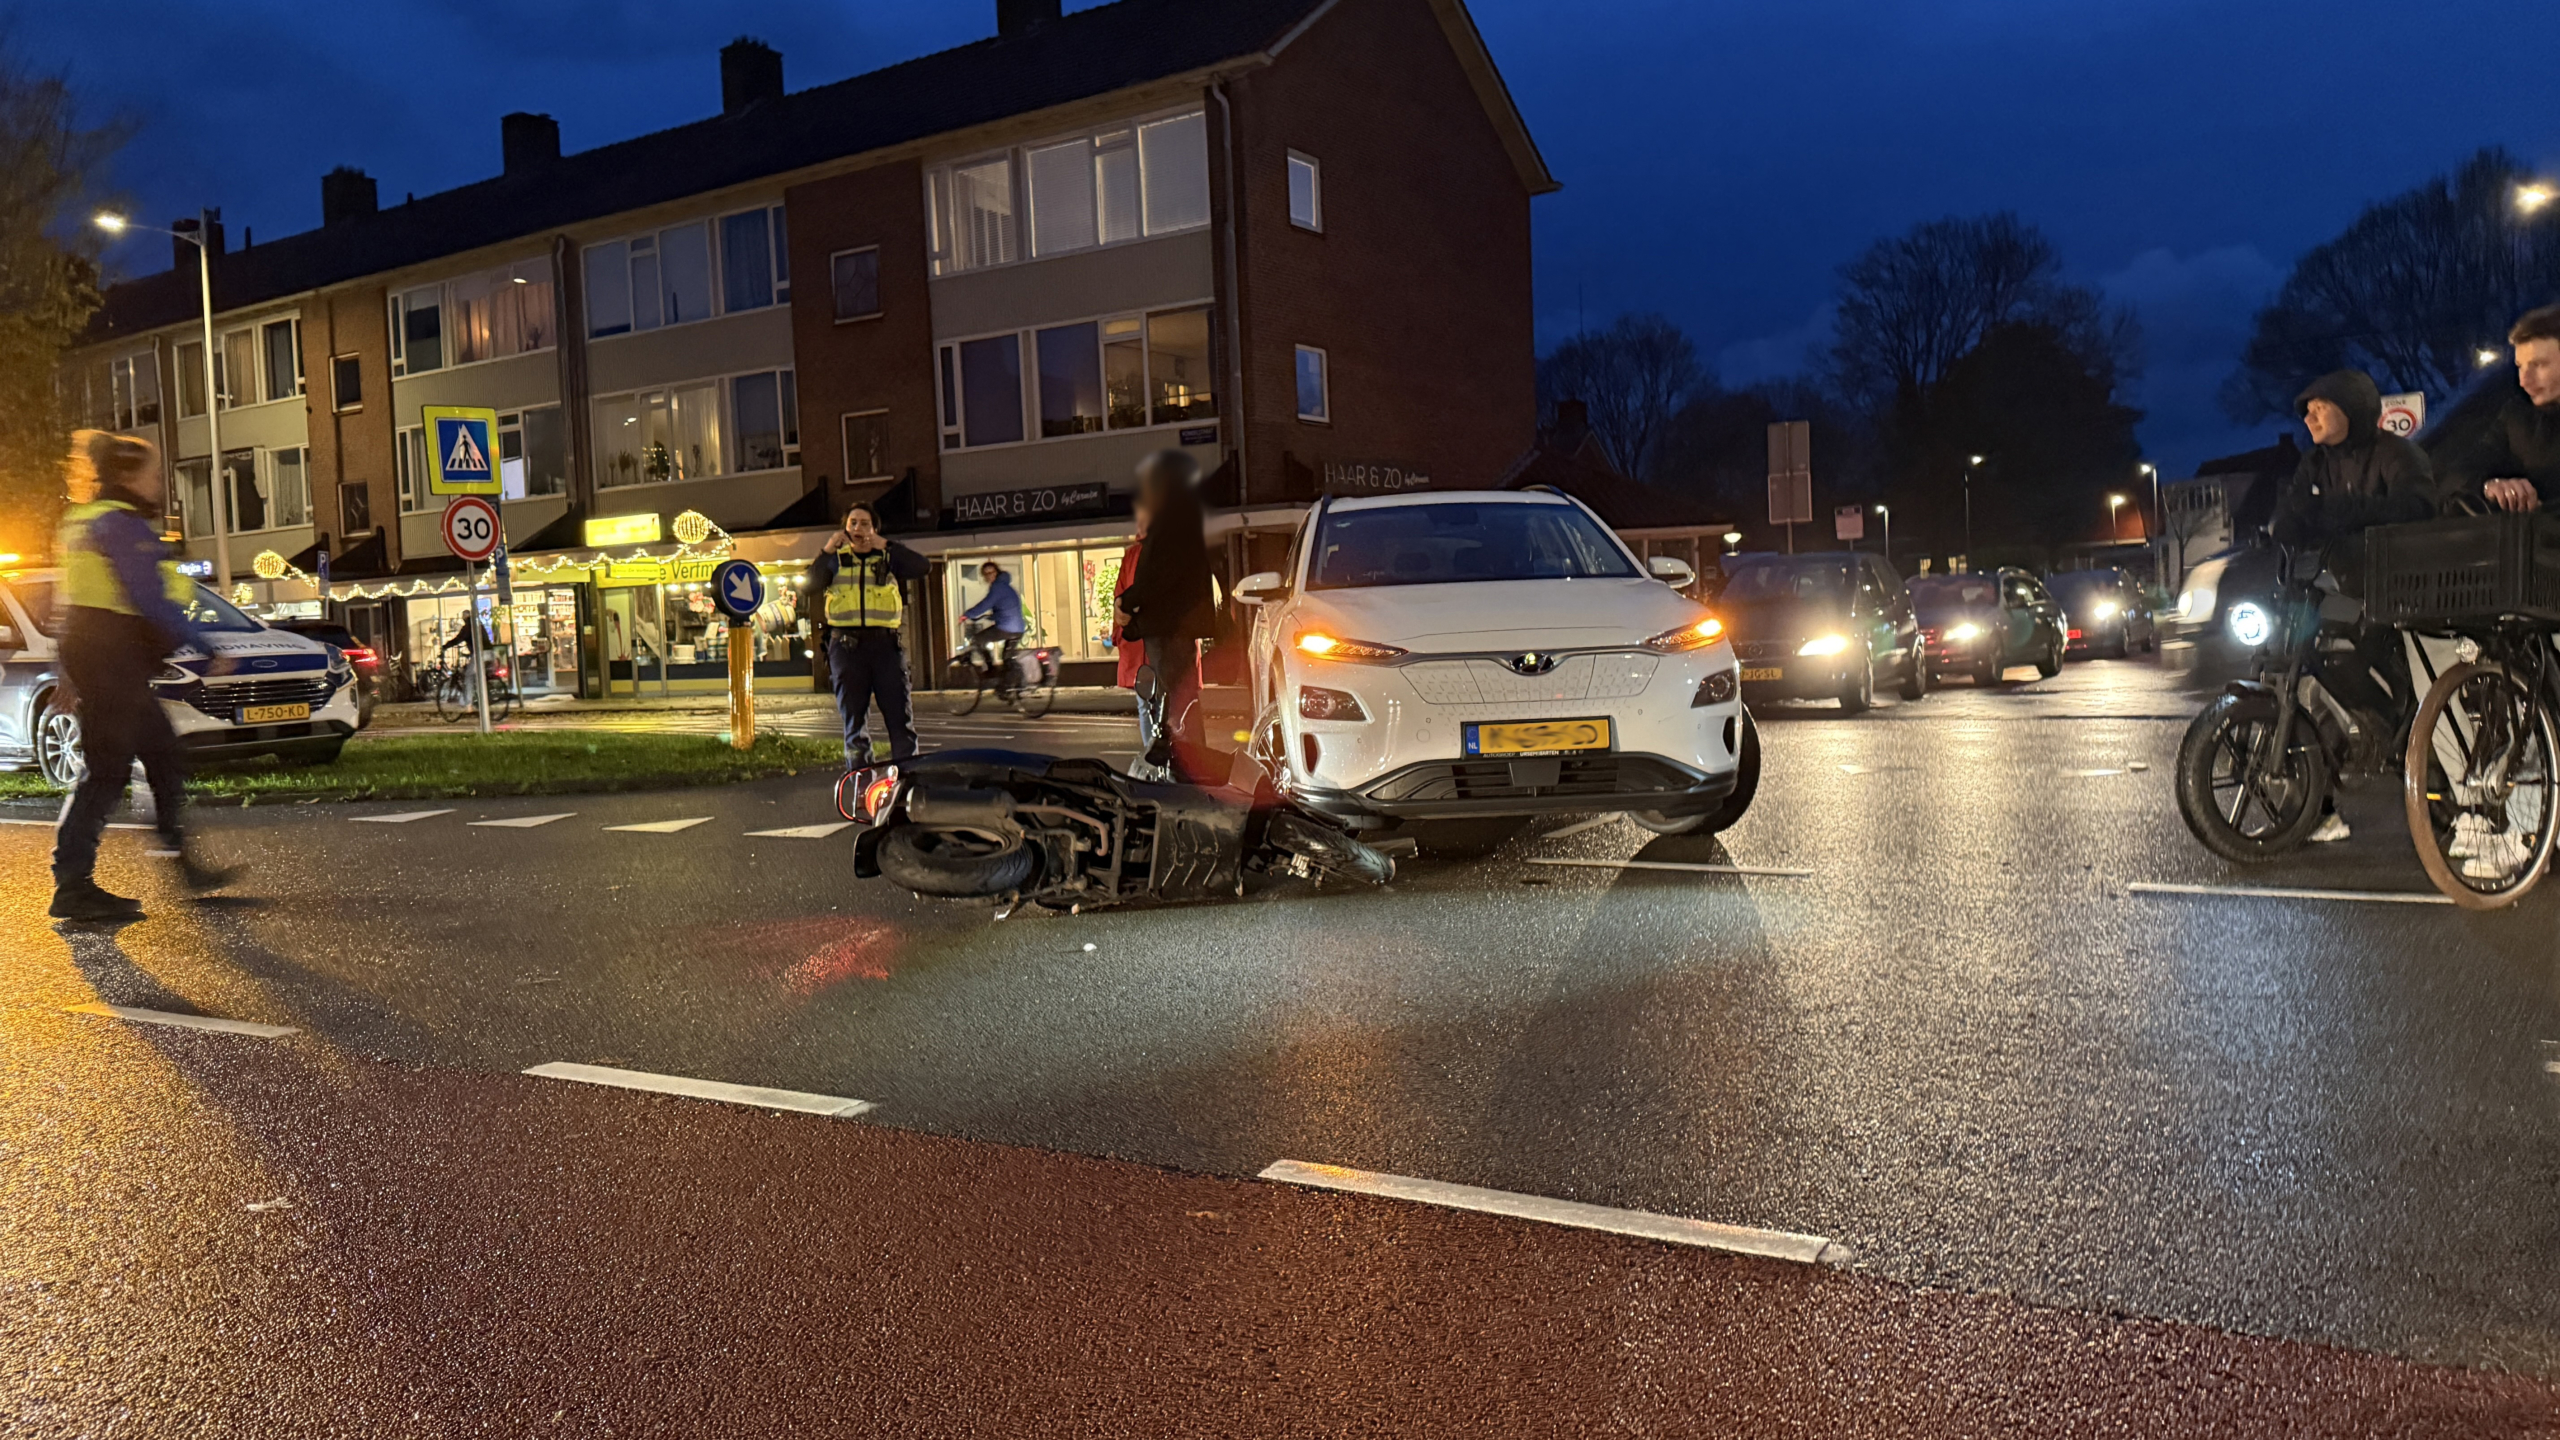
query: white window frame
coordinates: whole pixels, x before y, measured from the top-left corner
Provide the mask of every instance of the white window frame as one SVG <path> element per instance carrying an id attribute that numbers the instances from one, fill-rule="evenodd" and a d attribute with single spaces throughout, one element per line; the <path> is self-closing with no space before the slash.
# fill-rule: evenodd
<path id="1" fill-rule="evenodd" d="M 298 315 L 281 317 L 260 322 L 256 328 L 259 367 L 262 372 L 262 404 L 302 398 L 306 391 L 300 319 Z M 281 386 L 273 372 L 273 353 L 269 343 L 269 332 L 277 325 L 289 325 L 293 360 L 293 373 L 289 390 Z"/>
<path id="2" fill-rule="evenodd" d="M 1294 347 L 1292 380 L 1293 403 L 1297 408 L 1296 418 L 1303 423 L 1331 425 L 1333 419 L 1330 407 L 1330 377 L 1329 354 L 1325 348 L 1300 344 Z M 1300 366 L 1307 355 L 1316 356 L 1320 396 L 1320 413 L 1310 413 L 1304 409 L 1298 383 Z"/>
<path id="3" fill-rule="evenodd" d="M 1285 152 L 1289 182 L 1290 222 L 1293 227 L 1312 233 L 1323 234 L 1323 194 L 1321 162 L 1311 155 L 1292 149 Z M 1303 166 L 1309 176 L 1310 215 L 1302 220 L 1296 213 L 1295 172 Z"/>
<path id="4" fill-rule="evenodd" d="M 587 442 L 600 461 L 607 448 L 596 438 L 595 408 L 604 402 L 659 392 L 695 388 L 707 384 L 714 389 L 717 421 L 721 429 L 719 472 L 662 481 L 642 479 L 626 485 L 598 486 L 599 490 L 638 491 L 654 484 L 688 484 L 710 480 L 776 474 L 804 465 L 805 432 L 801 427 L 796 365 L 759 367 L 635 386 L 588 398 L 585 420 Z M 792 400 L 786 419 L 790 433 L 801 432 L 801 442 L 785 444 L 785 464 L 775 468 L 743 470 L 734 392 L 735 381 L 758 375 L 791 376 Z M 526 411 L 545 407 L 527 406 Z"/>
<path id="5" fill-rule="evenodd" d="M 591 320 L 581 318 L 591 326 L 585 339 L 590 345 L 699 324 L 727 317 L 789 307 L 795 281 L 788 269 L 787 206 L 779 200 L 760 205 L 738 206 L 691 218 L 679 218 L 648 228 L 608 235 L 578 245 L 575 259 L 581 283 L 585 284 L 591 252 L 609 246 L 647 239 L 660 260 L 663 284 L 664 247 L 657 243 L 666 232 L 697 224 L 706 232 L 710 271 L 710 304 L 704 317 L 671 323 L 663 321 L 644 330 L 636 325 L 610 334 L 595 334 Z M 767 237 L 774 281 L 774 298 L 768 304 L 733 310 L 727 306 L 722 229 L 723 220 L 760 209 L 768 212 Z M 628 290 L 628 254 L 626 249 L 623 279 Z"/>
<path id="6" fill-rule="evenodd" d="M 941 450 L 991 453 L 1033 444 L 1061 444 L 1227 423 L 1231 402 L 1220 399 L 1218 417 L 1153 421 L 1152 347 L 1146 343 L 1146 321 L 1155 315 L 1194 310 L 1210 311 L 1213 364 L 1218 347 L 1215 299 L 1205 298 L 1148 307 L 1142 310 L 1116 310 L 1011 329 L 936 338 L 932 368 L 937 404 L 935 416 Z M 1108 321 L 1135 318 L 1140 322 L 1140 353 L 1146 360 L 1140 384 L 1151 416 L 1146 425 L 1114 428 L 1106 424 L 1101 430 L 1061 436 L 1040 436 L 1038 350 L 1036 337 L 1041 331 L 1085 324 L 1099 326 Z M 965 385 L 961 384 L 959 347 L 972 341 L 1008 336 L 1016 337 L 1022 360 L 1023 439 L 971 446 L 961 443 L 967 428 Z"/>
<path id="7" fill-rule="evenodd" d="M 1137 136 L 1144 127 L 1198 115 L 1206 131 L 1206 107 L 1192 103 L 1048 136 L 1002 150 L 975 153 L 926 167 L 924 175 L 929 273 L 937 279 L 1132 244 L 1203 230 L 1215 222 L 1213 192 L 1208 214 L 1200 223 L 1150 231 L 1146 225 L 1148 181 Z M 1100 239 L 1102 206 L 1098 182 L 1096 190 L 1094 243 L 1034 254 L 1034 219 L 1029 154 L 1082 139 L 1090 146 L 1124 131 L 1129 133 L 1132 159 L 1138 170 L 1136 234 L 1124 240 Z M 1008 161 L 1012 195 L 1013 259 L 976 266 L 958 266 L 949 231 L 948 178 L 953 171 L 970 168 L 1000 158 Z"/>
<path id="8" fill-rule="evenodd" d="M 832 315 L 835 307 L 835 264 L 843 258 L 868 252 L 874 255 L 874 308 L 867 313 L 852 315 L 834 314 L 834 324 L 851 324 L 880 319 L 885 315 L 885 297 L 881 292 L 879 258 L 883 247 L 875 243 L 850 247 L 832 252 L 829 256 L 826 280 L 829 306 Z"/>
<path id="9" fill-rule="evenodd" d="M 262 393 L 263 351 L 263 330 L 266 320 L 260 319 L 218 331 L 214 337 L 217 357 L 216 376 L 221 386 L 220 392 L 211 398 L 216 408 L 225 413 L 252 408 L 268 402 L 256 398 Z M 248 399 L 237 394 L 241 378 L 233 375 L 228 361 L 232 337 L 247 335 L 249 358 L 247 382 Z"/>
<path id="10" fill-rule="evenodd" d="M 888 478 L 888 473 L 855 475 L 851 464 L 850 425 L 855 421 L 887 416 L 890 412 L 887 408 L 874 408 L 843 413 L 840 418 L 840 442 L 844 447 L 845 462 L 843 467 L 846 472 L 843 478 L 849 484 Z"/>
<path id="11" fill-rule="evenodd" d="M 385 299 L 390 337 L 390 373 L 392 379 L 409 378 L 401 306 L 407 296 L 421 290 L 434 289 L 438 297 L 440 365 L 434 370 L 413 372 L 420 375 L 439 374 L 555 351 L 559 342 L 556 324 L 545 327 L 550 333 L 549 344 L 466 362 L 456 361 L 454 283 L 468 276 L 491 273 L 503 275 L 508 283 L 516 283 L 518 271 L 534 265 L 550 266 L 548 252 L 463 271 L 461 275 L 394 286 Z M 558 288 L 563 278 L 555 272 L 551 275 L 556 319 Z"/>
<path id="12" fill-rule="evenodd" d="M 727 210 L 715 217 L 710 229 L 715 284 L 714 311 L 707 319 L 729 314 L 743 314 L 790 304 L 792 284 L 788 266 L 786 223 L 783 218 L 784 205 L 777 202 Z M 766 304 L 735 310 L 728 309 L 726 291 L 724 225 L 729 219 L 759 211 L 765 212 L 769 273 L 774 277 L 772 297 Z"/>
<path id="13" fill-rule="evenodd" d="M 361 359 L 360 354 L 351 353 L 329 356 L 332 407 L 335 414 L 360 413 L 364 408 Z M 347 362 L 355 362 L 357 369 L 357 399 L 350 405 L 338 391 L 339 366 Z"/>

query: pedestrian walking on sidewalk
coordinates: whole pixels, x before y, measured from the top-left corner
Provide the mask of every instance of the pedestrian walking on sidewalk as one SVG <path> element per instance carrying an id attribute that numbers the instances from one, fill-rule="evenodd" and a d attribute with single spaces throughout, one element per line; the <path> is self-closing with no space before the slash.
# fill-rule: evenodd
<path id="1" fill-rule="evenodd" d="M 1215 634 L 1216 615 L 1205 536 L 1205 518 L 1197 492 L 1199 466 L 1186 452 L 1170 449 L 1151 456 L 1139 466 L 1138 503 L 1149 519 L 1134 578 L 1119 596 L 1117 610 L 1123 634 L 1145 642 L 1146 661 L 1139 679 L 1142 704 L 1153 695 L 1159 704 L 1160 730 L 1151 736 L 1143 760 L 1151 766 L 1169 766 L 1176 778 L 1193 783 L 1218 783 L 1225 778 L 1203 740 L 1200 707 L 1199 643 Z"/>
<path id="2" fill-rule="evenodd" d="M 833 688 L 841 712 L 847 768 L 871 765 L 872 749 L 867 727 L 870 707 L 876 700 L 888 729 L 893 763 L 913 758 L 918 747 L 912 712 L 911 681 L 903 644 L 904 582 L 923 578 L 930 568 L 924 556 L 880 534 L 877 513 L 867 504 L 858 502 L 848 509 L 841 532 L 831 537 L 811 567 L 811 584 L 822 598 L 822 622 Z"/>
<path id="3" fill-rule="evenodd" d="M 62 811 L 52 865 L 57 888 L 48 913 L 64 920 L 107 921 L 137 918 L 141 904 L 96 885 L 94 868 L 106 822 L 128 787 L 132 765 L 141 760 L 151 792 L 160 854 L 175 860 L 187 888 L 201 892 L 229 883 L 232 873 L 206 864 L 181 828 L 186 775 L 181 748 L 151 683 L 172 654 L 192 646 L 207 654 L 206 676 L 228 674 L 231 663 L 216 654 L 191 614 L 195 583 L 179 573 L 157 522 L 166 512 L 166 487 L 156 450 L 148 442 L 84 430 L 75 437 L 73 497 L 58 531 L 63 679 L 77 709 L 85 767 Z"/>

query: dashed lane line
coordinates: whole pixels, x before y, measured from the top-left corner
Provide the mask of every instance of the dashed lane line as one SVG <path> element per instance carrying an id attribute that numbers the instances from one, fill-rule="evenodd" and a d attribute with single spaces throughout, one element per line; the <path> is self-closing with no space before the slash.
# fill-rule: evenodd
<path id="1" fill-rule="evenodd" d="M 850 827 L 851 822 L 839 822 L 745 832 L 751 838 L 824 839 Z"/>
<path id="2" fill-rule="evenodd" d="M 2436 893 L 2401 891 L 2356 891 L 2277 887 L 2232 886 L 2158 882 L 2134 882 L 2127 885 L 2128 893 L 2182 896 L 2204 896 L 2317 901 L 2439 905 L 2450 905 L 2454 903 L 2449 897 Z"/>
<path id="3" fill-rule="evenodd" d="M 473 828 L 505 828 L 526 829 L 535 828 L 573 817 L 576 812 L 563 812 L 554 814 L 496 819 L 468 822 Z"/>
<path id="4" fill-rule="evenodd" d="M 645 823 L 602 827 L 607 831 L 614 832 L 656 834 L 673 834 L 710 821 L 713 817 L 704 816 Z"/>
<path id="5" fill-rule="evenodd" d="M 386 815 L 350 817 L 352 823 L 405 824 L 455 813 L 451 808 Z"/>
<path id="6" fill-rule="evenodd" d="M 50 829 L 58 828 L 59 819 L 0 818 L 0 825 L 38 827 Z M 132 831 L 149 830 L 157 828 L 151 824 L 127 822 L 112 822 L 105 827 L 110 830 L 125 830 Z"/>
<path id="7" fill-rule="evenodd" d="M 1283 1159 L 1262 1170 L 1258 1178 L 1292 1185 L 1395 1199 L 1804 1264 L 1842 1264 L 1854 1257 L 1848 1248 L 1824 1237 L 1713 1222 L 1349 1168 Z"/>
<path id="8" fill-rule="evenodd" d="M 91 1002 L 64 1006 L 66 1012 L 119 1019 L 132 1022 L 262 1038 L 279 1038 L 299 1033 L 297 1028 L 221 1018 Z"/>
<path id="9" fill-rule="evenodd" d="M 874 1108 L 870 1101 L 763 1087 L 741 1085 L 611 1067 L 565 1062 L 550 1062 L 528 1068 L 522 1073 L 533 1076 L 747 1106 L 835 1117 L 857 1116 Z"/>
<path id="10" fill-rule="evenodd" d="M 1562 858 L 1531 857 L 1525 863 L 1542 866 L 1622 870 L 1644 870 L 1707 874 L 1766 877 L 1799 878 L 1811 876 L 1814 872 L 1808 869 L 1740 866 L 1700 863 L 1630 860 L 1615 861 Z"/>
<path id="11" fill-rule="evenodd" d="M 1553 840 L 1571 836 L 1616 823 L 1624 818 L 1623 814 L 1615 812 L 1583 820 L 1545 833 L 1541 838 Z"/>

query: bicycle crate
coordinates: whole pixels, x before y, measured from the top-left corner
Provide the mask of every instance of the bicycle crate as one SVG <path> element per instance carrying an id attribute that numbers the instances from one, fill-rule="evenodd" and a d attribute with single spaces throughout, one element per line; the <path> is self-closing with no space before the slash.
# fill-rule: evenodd
<path id="1" fill-rule="evenodd" d="M 2534 513 L 2498 513 L 2376 527 L 2366 533 L 2367 606 L 2372 619 L 2398 627 L 2488 622 L 2509 615 L 2560 625 L 2560 517 Z"/>

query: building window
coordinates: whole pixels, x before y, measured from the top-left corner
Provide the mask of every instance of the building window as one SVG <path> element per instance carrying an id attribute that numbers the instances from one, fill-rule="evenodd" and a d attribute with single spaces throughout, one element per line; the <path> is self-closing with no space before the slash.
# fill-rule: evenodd
<path id="1" fill-rule="evenodd" d="M 549 349 L 555 343 L 553 279 L 549 257 L 536 258 L 457 278 L 444 286 L 446 344 L 450 364 L 462 365 Z"/>
<path id="2" fill-rule="evenodd" d="M 270 515 L 272 497 L 267 485 L 262 482 L 255 449 L 225 451 L 222 458 L 223 489 L 229 498 L 228 522 L 231 533 L 240 534 L 272 528 L 274 523 Z"/>
<path id="3" fill-rule="evenodd" d="M 1323 228 L 1321 204 L 1320 167 L 1314 158 L 1292 151 L 1287 155 L 1287 171 L 1290 221 L 1293 225 L 1311 231 L 1321 232 Z"/>
<path id="4" fill-rule="evenodd" d="M 697 479 L 722 473 L 722 434 L 718 382 L 703 382 L 599 398 L 593 402 L 595 449 L 600 461 L 599 486 L 621 486 Z"/>
<path id="5" fill-rule="evenodd" d="M 178 508 L 185 536 L 192 538 L 206 538 L 213 534 L 209 460 L 199 457 L 181 461 L 176 464 Z"/>
<path id="6" fill-rule="evenodd" d="M 1151 313 L 1147 318 L 1147 370 L 1152 424 L 1161 425 L 1194 423 L 1217 416 L 1213 378 L 1210 308 Z"/>
<path id="7" fill-rule="evenodd" d="M 111 369 L 113 408 L 113 428 L 127 431 L 158 425 L 160 418 L 161 392 L 156 353 L 147 351 L 115 360 Z"/>
<path id="8" fill-rule="evenodd" d="M 265 477 L 260 481 L 253 470 L 250 482 L 264 511 L 265 528 L 299 527 L 310 523 L 310 505 L 307 448 L 291 447 L 269 451 Z M 242 530 L 261 528 L 244 523 Z"/>
<path id="9" fill-rule="evenodd" d="M 332 356 L 331 363 L 333 406 L 337 412 L 349 412 L 361 410 L 363 402 L 362 371 L 359 355 Z"/>
<path id="10" fill-rule="evenodd" d="M 350 545 L 358 537 L 366 536 L 374 527 L 371 519 L 369 486 L 361 483 L 343 483 L 339 490 L 341 513 L 341 537 Z"/>
<path id="11" fill-rule="evenodd" d="M 204 351 L 201 341 L 189 341 L 176 345 L 173 355 L 177 384 L 177 412 L 180 419 L 198 418 L 206 413 Z"/>
<path id="12" fill-rule="evenodd" d="M 262 329 L 263 347 L 265 354 L 265 399 L 272 402 L 302 395 L 304 389 L 299 340 L 299 322 L 295 319 L 268 322 Z"/>
<path id="13" fill-rule="evenodd" d="M 391 328 L 393 374 L 414 375 L 443 369 L 444 361 L 442 286 L 426 286 L 393 296 Z"/>
<path id="14" fill-rule="evenodd" d="M 239 408 L 256 403 L 257 391 L 256 335 L 252 329 L 241 329 L 219 336 L 217 380 L 219 402 L 224 410 Z"/>
<path id="15" fill-rule="evenodd" d="M 1140 315 L 1118 316 L 948 344 L 940 349 L 944 448 L 1012 443 L 1026 438 L 1021 421 L 1024 343 L 1027 337 L 1037 429 L 1027 438 L 1050 439 L 1160 425 L 1194 424 L 1217 417 L 1212 308 L 1199 306 Z"/>
<path id="16" fill-rule="evenodd" d="M 742 472 L 780 469 L 800 463 L 794 372 L 787 369 L 739 376 L 731 381 L 733 429 L 737 439 L 737 470 Z"/>
<path id="17" fill-rule="evenodd" d="M 1097 432 L 1104 428 L 1104 391 L 1098 322 L 1086 323 L 1035 331 L 1041 437 L 1050 438 Z"/>
<path id="18" fill-rule="evenodd" d="M 594 338 L 707 319 L 712 313 L 709 231 L 705 222 L 696 222 L 621 241 L 590 247 L 585 252 L 589 332 Z"/>
<path id="19" fill-rule="evenodd" d="M 958 346 L 961 389 L 961 421 L 965 445 L 976 446 L 1015 442 L 1024 439 L 1022 404 L 1022 362 L 1020 336 L 1009 334 L 963 342 Z"/>
<path id="20" fill-rule="evenodd" d="M 879 248 L 875 246 L 836 253 L 830 260 L 835 320 L 842 321 L 872 318 L 882 313 L 878 279 Z"/>
<path id="21" fill-rule="evenodd" d="M 1297 415 L 1300 420 L 1329 423 L 1329 385 L 1327 352 L 1316 347 L 1298 346 L 1295 350 Z"/>
<path id="22" fill-rule="evenodd" d="M 781 206 L 755 209 L 721 218 L 720 224 L 723 313 L 735 313 L 789 301 L 787 246 Z"/>
<path id="23" fill-rule="evenodd" d="M 888 474 L 887 411 L 869 411 L 845 414 L 842 418 L 845 452 L 845 480 L 852 481 L 885 478 Z"/>
<path id="24" fill-rule="evenodd" d="M 404 514 L 418 513 L 429 509 L 429 471 L 422 427 L 406 427 L 395 434 L 394 469 L 400 511 Z"/>
<path id="25" fill-rule="evenodd" d="M 1048 256 L 1199 227 L 1209 220 L 1205 112 L 1193 112 L 1101 130 L 962 165 L 935 169 L 929 177 L 935 274 L 944 275 L 1013 262 L 1029 256 Z M 1028 208 L 1028 236 L 1017 219 L 1017 205 Z"/>
<path id="26" fill-rule="evenodd" d="M 565 494 L 566 487 L 566 436 L 563 410 L 556 405 L 500 414 L 498 430 L 502 497 L 509 500 Z"/>

